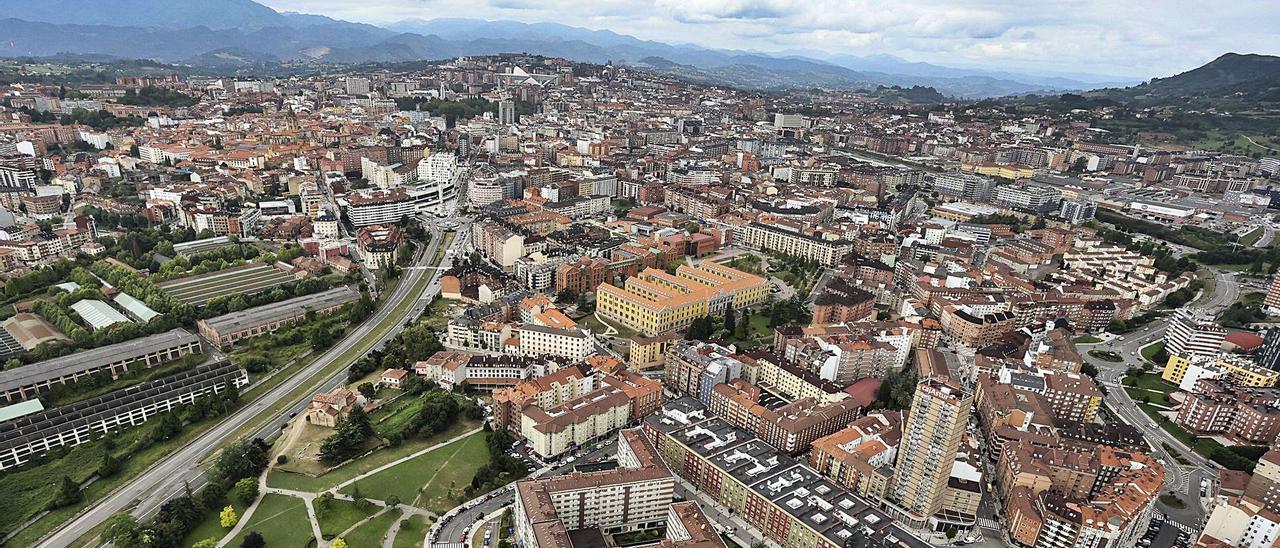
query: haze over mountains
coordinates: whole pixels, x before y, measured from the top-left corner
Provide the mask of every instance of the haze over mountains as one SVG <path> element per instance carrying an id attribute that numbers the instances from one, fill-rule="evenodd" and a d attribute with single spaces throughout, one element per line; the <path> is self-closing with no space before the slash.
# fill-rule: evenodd
<path id="1" fill-rule="evenodd" d="M 536 53 L 587 62 L 631 63 L 693 80 L 753 88 L 776 89 L 819 85 L 873 87 L 877 85 L 930 86 L 951 97 L 972 98 L 1083 90 L 1132 85 L 1139 81 L 1117 82 L 1108 77 L 1085 74 L 1037 74 L 950 67 L 908 61 L 888 55 L 862 57 L 811 52 L 784 55 L 711 49 L 690 45 L 673 45 L 600 30 L 591 30 L 559 24 L 447 18 L 429 20 L 407 19 L 383 27 L 343 21 L 321 16 L 279 12 L 251 0 L 203 0 L 199 2 L 175 2 L 168 0 L 40 0 L 0 0 L 0 11 L 10 18 L 0 20 L 0 56 L 47 56 L 61 53 L 98 54 L 218 67 L 249 66 L 297 60 L 336 63 L 392 62 L 511 52 Z"/>

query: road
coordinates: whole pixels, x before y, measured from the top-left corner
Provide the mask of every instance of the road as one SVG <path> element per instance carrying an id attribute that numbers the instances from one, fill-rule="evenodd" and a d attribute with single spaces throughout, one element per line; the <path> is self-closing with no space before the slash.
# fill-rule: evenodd
<path id="1" fill-rule="evenodd" d="M 1142 366 L 1141 348 L 1162 339 L 1169 319 L 1160 319 L 1122 337 L 1087 348 L 1113 352 L 1124 358 L 1124 362 L 1116 363 L 1093 359 L 1089 361 L 1099 368 L 1098 380 L 1107 387 L 1106 404 L 1121 420 L 1138 428 L 1143 434 L 1157 456 L 1165 461 L 1166 473 L 1165 491 L 1177 494 L 1188 504 L 1186 508 L 1172 508 L 1160 501 L 1156 506 L 1172 520 L 1190 526 L 1198 526 L 1205 514 L 1199 503 L 1200 480 L 1207 478 L 1212 482 L 1217 473 L 1204 458 L 1187 449 L 1175 438 L 1141 410 L 1122 387 L 1121 380 L 1129 366 Z M 1215 284 L 1213 293 L 1203 297 L 1196 307 L 1219 313 L 1238 299 L 1240 290 L 1235 274 L 1214 270 Z M 1179 465 L 1177 459 L 1165 449 L 1167 445 L 1192 465 Z"/>
<path id="2" fill-rule="evenodd" d="M 405 299 L 417 299 L 407 317 L 417 317 L 439 290 L 439 275 L 450 266 L 451 257 L 447 253 L 438 270 L 408 268 L 394 291 L 370 318 L 296 374 L 235 412 L 185 446 L 157 463 L 47 536 L 39 545 L 52 548 L 67 546 L 116 513 L 128 510 L 140 518 L 148 517 L 166 500 L 185 491 L 187 485 L 197 491 L 205 482 L 202 460 L 220 447 L 242 426 L 257 419 L 300 387 L 314 383 L 315 377 L 329 370 L 342 355 L 352 348 L 364 343 Z M 275 438 L 290 415 L 304 410 L 309 400 L 310 393 L 294 401 L 272 421 L 253 433 L 254 437 Z M 414 259 L 415 265 L 426 266 L 434 257 L 438 246 L 443 240 L 443 233 L 431 226 L 432 243 Z M 460 227 L 452 245 L 456 256 L 462 254 L 455 250 L 470 244 L 469 224 Z M 344 364 L 326 380 L 321 390 L 330 389 L 346 381 L 346 369 Z M 379 348 L 403 329 L 403 322 L 396 322 L 393 327 L 375 341 L 374 348 Z M 432 279 L 421 295 L 412 295 L 411 291 L 421 277 L 429 272 Z"/>

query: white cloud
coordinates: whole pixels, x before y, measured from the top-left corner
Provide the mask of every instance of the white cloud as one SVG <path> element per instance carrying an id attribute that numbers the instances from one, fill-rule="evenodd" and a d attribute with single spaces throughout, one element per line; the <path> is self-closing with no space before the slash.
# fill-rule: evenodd
<path id="1" fill-rule="evenodd" d="M 1163 76 L 1198 66 L 1228 51 L 1280 54 L 1274 29 L 1280 24 L 1280 3 L 1273 0 L 1235 0 L 1215 3 L 1187 0 L 1043 0 L 1035 3 L 1022 0 L 900 0 L 892 2 L 864 0 L 604 0 L 588 2 L 577 0 L 260 0 L 277 10 L 319 14 L 355 21 L 384 24 L 407 18 L 461 17 L 559 23 L 613 31 L 652 40 L 756 51 L 818 50 L 836 54 L 890 54 L 916 61 L 997 69 L 1086 72 L 1142 77 Z"/>

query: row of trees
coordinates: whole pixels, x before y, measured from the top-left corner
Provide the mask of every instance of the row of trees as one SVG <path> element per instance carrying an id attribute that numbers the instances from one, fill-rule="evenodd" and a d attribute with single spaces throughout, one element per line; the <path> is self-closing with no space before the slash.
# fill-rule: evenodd
<path id="1" fill-rule="evenodd" d="M 268 446 L 262 439 L 235 442 L 223 450 L 209 471 L 209 484 L 197 494 L 188 492 L 164 503 L 153 521 L 144 525 L 127 513 L 117 514 L 108 520 L 102 538 L 118 548 L 180 548 L 184 537 L 202 521 L 207 512 L 220 511 L 229 494 L 243 499 L 251 492 L 256 498 L 256 487 L 241 487 L 242 480 L 248 479 L 251 483 L 267 466 Z"/>
<path id="2" fill-rule="evenodd" d="M 373 351 L 351 365 L 348 372 L 348 382 L 354 382 L 380 369 L 407 368 L 413 363 L 427 358 L 444 348 L 438 336 L 429 324 L 417 323 L 404 329 L 385 345 L 382 351 Z"/>

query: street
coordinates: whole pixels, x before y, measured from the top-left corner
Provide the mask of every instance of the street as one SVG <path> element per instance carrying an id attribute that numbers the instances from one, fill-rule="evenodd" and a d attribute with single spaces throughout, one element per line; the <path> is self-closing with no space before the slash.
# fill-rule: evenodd
<path id="1" fill-rule="evenodd" d="M 65 547 L 117 513 L 128 510 L 140 518 L 149 517 L 163 502 L 187 489 L 197 490 L 205 484 L 203 461 L 230 439 L 240 427 L 257 419 L 296 390 L 315 382 L 315 377 L 328 370 L 349 350 L 363 344 L 405 299 L 416 299 L 407 317 L 417 317 L 439 290 L 439 277 L 451 262 L 447 253 L 438 270 L 431 271 L 431 280 L 420 295 L 414 295 L 411 290 L 428 269 L 408 268 L 394 291 L 370 318 L 296 374 L 235 412 L 185 446 L 176 451 L 90 507 L 43 539 L 40 546 Z M 318 387 L 298 397 L 250 436 L 271 439 L 277 436 L 290 415 L 304 410 L 314 392 L 333 388 L 346 380 L 346 368 L 340 366 Z M 444 234 L 431 226 L 432 242 L 415 257 L 414 265 L 429 265 Z M 376 339 L 369 349 L 377 348 L 394 337 L 403 327 L 403 322 L 394 322 L 391 328 Z M 452 243 L 455 250 L 470 243 L 469 227 L 461 227 Z"/>
<path id="2" fill-rule="evenodd" d="M 1168 318 L 1162 318 L 1132 332 L 1106 342 L 1086 346 L 1081 349 L 1111 351 L 1122 357 L 1124 361 L 1116 363 L 1095 359 L 1088 360 L 1099 368 L 1098 382 L 1108 388 L 1104 402 L 1121 420 L 1139 429 L 1144 435 L 1155 454 L 1164 461 L 1166 473 L 1165 489 L 1183 498 L 1186 508 L 1174 508 L 1161 501 L 1157 503 L 1157 508 L 1169 516 L 1170 520 L 1197 528 L 1206 516 L 1199 497 L 1200 481 L 1207 478 L 1212 482 L 1216 477 L 1216 469 L 1204 458 L 1184 447 L 1182 443 L 1139 408 L 1124 389 L 1121 381 L 1127 369 L 1132 366 L 1142 367 L 1141 348 L 1161 340 L 1168 323 Z M 1240 289 L 1234 274 L 1213 270 L 1215 281 L 1214 292 L 1202 298 L 1203 302 L 1194 306 L 1218 313 L 1238 300 Z M 1166 446 L 1192 464 L 1182 466 Z M 1162 364 L 1157 364 L 1154 370 L 1159 371 Z"/>
<path id="3" fill-rule="evenodd" d="M 485 516 L 514 503 L 514 490 L 510 489 L 515 484 L 511 484 L 496 491 L 497 495 L 470 508 L 456 509 L 443 517 L 433 530 L 438 533 L 435 539 L 428 539 L 427 545 L 436 547 L 455 546 L 469 531 L 471 527 Z M 547 468 L 541 473 L 534 472 L 535 477 L 554 476 L 566 474 L 573 470 L 575 466 L 589 463 L 594 459 L 606 459 L 612 457 L 616 448 L 615 442 L 609 441 L 598 448 L 563 465 L 552 468 Z"/>

